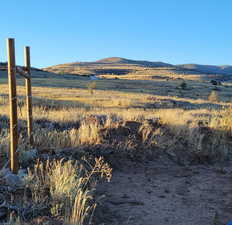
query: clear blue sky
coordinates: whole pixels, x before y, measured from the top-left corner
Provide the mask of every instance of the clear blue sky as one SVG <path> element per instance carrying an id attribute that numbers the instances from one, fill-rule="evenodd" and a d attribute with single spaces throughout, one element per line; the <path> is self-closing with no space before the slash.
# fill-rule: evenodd
<path id="1" fill-rule="evenodd" d="M 17 63 L 22 65 L 22 49 L 24 45 L 30 45 L 32 49 L 32 66 L 42 67 L 62 63 L 78 61 L 90 61 L 106 57 L 117 56 L 128 58 L 155 61 L 162 61 L 175 64 L 186 63 L 217 64 L 232 64 L 232 0 L 226 0 L 116 0 L 37 0 L 9 0 L 1 2 L 0 39 L 0 61 L 6 61 L 6 55 L 5 38 L 10 37 L 16 37 Z"/>

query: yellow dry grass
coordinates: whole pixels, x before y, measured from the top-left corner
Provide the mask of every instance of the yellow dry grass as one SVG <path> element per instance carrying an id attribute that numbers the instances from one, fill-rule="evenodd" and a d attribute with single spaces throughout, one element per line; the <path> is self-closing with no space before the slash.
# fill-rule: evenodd
<path id="1" fill-rule="evenodd" d="M 227 95 L 229 87 L 221 87 L 222 91 L 219 94 L 222 101 L 213 103 L 207 99 L 210 92 L 210 86 L 206 83 L 199 82 L 187 83 L 187 87 L 192 87 L 188 90 L 180 90 L 179 87 L 180 82 L 172 81 L 150 83 L 152 82 L 139 81 L 105 80 L 96 81 L 96 88 L 93 95 L 87 88 L 88 80 L 77 79 L 71 80 L 67 79 L 41 78 L 35 78 L 33 81 L 33 115 L 34 119 L 46 119 L 55 122 L 60 122 L 65 123 L 79 121 L 89 115 L 104 115 L 108 118 L 116 117 L 125 120 L 131 120 L 140 121 L 145 119 L 160 118 L 163 123 L 168 125 L 177 129 L 184 127 L 190 122 L 204 120 L 211 121 L 212 115 L 221 115 L 220 107 L 228 107 L 232 105 L 228 100 L 230 95 Z M 38 130 L 34 132 L 37 146 L 59 148 L 74 146 L 78 144 L 97 143 L 98 137 L 96 125 L 89 125 L 87 126 L 81 126 L 78 131 L 74 130 L 60 132 L 48 130 Z M 0 116 L 8 115 L 8 87 L 5 80 L 1 80 L 0 89 Z M 19 119 L 26 120 L 26 111 L 24 95 L 25 89 L 23 86 L 23 80 L 18 80 L 19 85 L 17 91 L 19 96 L 18 105 Z M 7 131 L 1 140 L 2 146 L 6 146 L 7 138 Z M 201 95 L 197 97 L 201 91 Z"/>
<path id="2" fill-rule="evenodd" d="M 232 113 L 230 99 L 231 86 L 225 85 L 220 87 L 220 101 L 211 102 L 208 97 L 213 88 L 209 83 L 188 77 L 186 91 L 180 88 L 181 81 L 177 79 L 176 75 L 169 75 L 175 78 L 170 80 L 160 79 L 148 81 L 130 79 L 131 73 L 124 79 L 108 79 L 96 81 L 93 94 L 88 88 L 89 79 L 79 78 L 71 79 L 61 78 L 33 78 L 33 114 L 34 120 L 42 120 L 60 124 L 64 126 L 70 123 L 79 123 L 79 127 L 75 128 L 59 130 L 34 124 L 34 133 L 35 147 L 39 149 L 50 149 L 77 148 L 83 146 L 94 146 L 102 143 L 102 129 L 108 129 L 120 127 L 122 122 L 131 121 L 142 123 L 138 132 L 142 139 L 141 143 L 154 150 L 159 149 L 166 150 L 169 154 L 180 149 L 185 149 L 185 153 L 192 152 L 196 155 L 212 156 L 220 160 L 228 157 L 230 151 L 229 147 L 232 127 L 231 117 Z M 85 176 L 73 175 L 77 171 L 81 172 L 81 168 L 71 162 L 49 162 L 45 165 L 39 162 L 29 174 L 28 184 L 33 191 L 34 202 L 44 201 L 43 194 L 40 189 L 49 187 L 52 203 L 51 211 L 52 215 L 60 215 L 62 210 L 65 217 L 65 223 L 71 225 L 77 224 L 82 225 L 86 220 L 90 221 L 96 204 L 92 200 L 91 190 L 85 187 L 92 175 L 100 168 L 108 177 L 111 171 L 106 166 L 105 171 L 102 160 L 96 162 L 90 173 L 86 173 Z M 6 157 L 8 151 L 9 131 L 7 126 L 8 108 L 8 87 L 5 79 L 1 79 L 0 88 L 0 153 Z M 26 113 L 23 80 L 18 80 L 18 114 L 20 121 L 20 127 L 25 127 Z M 106 117 L 106 122 L 102 125 L 98 123 L 90 123 L 84 120 L 92 115 Z M 158 119 L 162 126 L 156 129 L 147 124 L 148 119 Z M 25 138 L 21 134 L 19 149 L 20 154 L 27 149 Z M 210 139 L 208 139 L 208 133 L 202 133 L 202 127 L 209 129 Z M 126 140 L 122 148 L 127 148 L 130 144 L 130 140 Z M 17 221 L 11 224 L 22 224 Z"/>

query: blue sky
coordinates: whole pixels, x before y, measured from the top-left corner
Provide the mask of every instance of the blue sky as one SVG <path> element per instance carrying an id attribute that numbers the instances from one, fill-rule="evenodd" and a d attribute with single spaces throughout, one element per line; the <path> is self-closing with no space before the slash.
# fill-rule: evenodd
<path id="1" fill-rule="evenodd" d="M 38 67 L 44 67 L 56 64 L 78 61 L 91 61 L 107 57 L 116 56 L 128 58 L 155 61 L 162 61 L 175 64 L 188 63 L 215 64 L 219 65 L 232 64 L 232 0 L 226 0 L 116 0 L 38 0 L 13 0 L 1 2 L 0 37 L 0 61 L 6 61 L 6 37 L 12 37 L 16 38 L 17 64 L 23 64 L 23 45 L 30 45 L 32 53 L 32 65 Z"/>

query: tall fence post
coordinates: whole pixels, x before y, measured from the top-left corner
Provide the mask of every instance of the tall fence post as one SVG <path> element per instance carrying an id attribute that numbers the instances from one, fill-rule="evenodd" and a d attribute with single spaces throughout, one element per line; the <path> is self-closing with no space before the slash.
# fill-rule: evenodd
<path id="1" fill-rule="evenodd" d="M 19 164 L 18 163 L 18 155 L 17 151 L 18 143 L 18 133 L 17 112 L 17 103 L 16 82 L 16 72 L 15 51 L 15 44 L 14 39 L 9 38 L 11 39 L 7 39 L 8 59 L 8 74 L 9 90 L 9 94 L 10 114 L 10 168 L 13 173 L 17 173 L 18 171 Z"/>
<path id="2" fill-rule="evenodd" d="M 32 123 L 32 98 L 31 81 L 31 70 L 30 53 L 30 47 L 25 47 L 24 52 L 24 59 L 25 65 L 27 72 L 28 78 L 25 79 L 26 85 L 26 93 L 27 111 L 27 118 L 28 136 L 30 145 L 33 145 L 33 141 L 32 128 L 33 130 Z"/>

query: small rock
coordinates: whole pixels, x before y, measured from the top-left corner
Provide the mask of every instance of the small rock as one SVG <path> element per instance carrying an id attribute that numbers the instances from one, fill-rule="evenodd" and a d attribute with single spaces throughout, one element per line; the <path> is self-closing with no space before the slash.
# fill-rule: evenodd
<path id="1" fill-rule="evenodd" d="M 24 179 L 27 175 L 27 170 L 25 169 L 20 169 L 18 172 L 18 176 L 20 179 Z"/>
<path id="2" fill-rule="evenodd" d="M 18 178 L 20 177 L 16 175 L 11 173 L 6 174 L 3 178 L 5 181 L 6 185 L 8 185 L 12 187 L 18 187 L 22 185 L 22 182 L 20 178 Z"/>
<path id="3" fill-rule="evenodd" d="M 4 168 L 0 170 L 0 177 L 3 177 L 10 173 L 11 173 L 9 169 L 8 168 Z"/>
<path id="4" fill-rule="evenodd" d="M 26 151 L 23 153 L 23 157 L 24 157 L 28 160 L 33 160 L 37 157 L 38 153 L 38 151 L 36 149 L 32 149 L 34 150 Z"/>
<path id="5" fill-rule="evenodd" d="M 20 155 L 20 160 L 23 166 L 25 166 L 25 167 L 29 165 L 32 161 L 36 159 L 38 155 L 38 151 L 36 149 L 32 149 L 34 150 L 26 151 L 22 152 Z"/>

